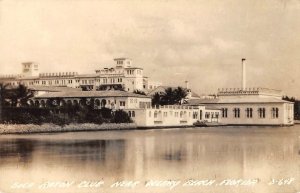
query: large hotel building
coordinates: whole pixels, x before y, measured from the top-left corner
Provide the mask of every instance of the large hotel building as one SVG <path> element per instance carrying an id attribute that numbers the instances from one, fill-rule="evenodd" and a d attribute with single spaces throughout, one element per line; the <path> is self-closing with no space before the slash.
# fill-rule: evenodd
<path id="1" fill-rule="evenodd" d="M 150 90 L 156 88 L 162 84 L 158 82 L 153 82 L 149 80 L 149 78 L 144 76 L 143 69 L 138 67 L 134 67 L 131 60 L 127 58 L 114 58 L 115 63 L 115 67 L 111 68 L 105 68 L 97 70 L 92 74 L 79 74 L 76 72 L 67 72 L 45 73 L 39 73 L 39 64 L 31 62 L 22 63 L 22 73 L 17 75 L 8 75 L 0 76 L 0 82 L 14 86 L 22 84 L 29 87 L 34 86 L 38 86 L 63 87 L 80 88 L 83 90 L 123 90 L 131 92 L 138 90 L 142 91 L 145 90 Z"/>

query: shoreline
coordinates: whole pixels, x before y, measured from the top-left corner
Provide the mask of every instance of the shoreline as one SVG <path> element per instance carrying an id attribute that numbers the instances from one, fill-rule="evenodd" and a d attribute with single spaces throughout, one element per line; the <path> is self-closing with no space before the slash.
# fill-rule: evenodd
<path id="1" fill-rule="evenodd" d="M 41 125 L 33 124 L 0 124 L 0 135 L 18 134 L 23 135 L 30 134 L 49 133 L 47 134 L 56 133 L 74 132 L 97 131 L 111 131 L 140 130 L 163 129 L 168 129 L 176 127 L 177 128 L 187 128 L 191 127 L 196 128 L 198 127 L 193 125 L 169 126 L 144 127 L 140 127 L 133 123 L 105 123 L 101 124 L 87 123 L 74 123 L 62 126 L 50 123 L 46 123 Z M 231 127 L 233 126 L 238 128 L 258 126 L 261 127 L 282 127 L 283 125 L 221 125 L 224 127 Z M 200 128 L 207 128 L 211 127 L 216 128 L 221 126 L 209 126 Z M 294 125 L 284 125 L 288 127 L 290 127 Z M 297 123 L 293 124 L 297 126 Z"/>
<path id="2" fill-rule="evenodd" d="M 138 129 L 137 125 L 134 123 L 105 123 L 101 124 L 85 123 L 75 123 L 62 126 L 61 126 L 54 124 L 49 123 L 40 125 L 32 124 L 0 124 L 0 135 L 15 134 L 22 134 L 55 133 L 72 132 L 87 131 L 106 131 L 127 130 L 134 129 L 134 130 Z"/>

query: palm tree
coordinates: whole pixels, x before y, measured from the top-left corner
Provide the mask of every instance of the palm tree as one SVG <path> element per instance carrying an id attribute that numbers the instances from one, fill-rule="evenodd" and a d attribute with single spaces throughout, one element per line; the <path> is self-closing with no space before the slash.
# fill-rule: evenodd
<path id="1" fill-rule="evenodd" d="M 133 93 L 142 95 L 146 95 L 146 93 L 144 91 L 140 90 L 134 90 L 134 92 Z"/>
<path id="2" fill-rule="evenodd" d="M 166 88 L 164 93 L 163 93 L 161 97 L 162 101 L 162 105 L 171 105 L 175 104 L 175 99 L 174 90 L 170 87 L 168 88 Z"/>
<path id="3" fill-rule="evenodd" d="M 186 90 L 181 87 L 178 87 L 178 88 L 174 90 L 175 103 L 177 104 L 181 104 L 183 99 L 185 99 L 187 95 L 187 94 Z"/>
<path id="4" fill-rule="evenodd" d="M 152 104 L 153 106 L 158 105 L 162 104 L 161 103 L 161 95 L 159 93 L 155 93 L 152 98 Z"/>
<path id="5" fill-rule="evenodd" d="M 19 86 L 13 89 L 9 89 L 7 92 L 7 99 L 8 97 L 11 101 L 11 106 L 15 107 L 19 105 L 22 106 L 27 106 L 27 100 L 32 97 L 33 97 L 33 92 L 29 91 L 26 86 L 22 85 L 19 85 Z"/>
<path id="6" fill-rule="evenodd" d="M 7 90 L 8 84 L 6 84 L 0 83 L 0 122 L 2 122 L 2 114 L 3 108 L 5 101 L 5 100 L 7 96 Z"/>
<path id="7" fill-rule="evenodd" d="M 153 105 L 168 105 L 181 104 L 183 99 L 185 99 L 187 95 L 187 91 L 181 87 L 177 87 L 176 90 L 170 87 L 165 89 L 164 93 L 160 94 L 156 93 L 155 94 L 153 97 L 152 102 Z"/>

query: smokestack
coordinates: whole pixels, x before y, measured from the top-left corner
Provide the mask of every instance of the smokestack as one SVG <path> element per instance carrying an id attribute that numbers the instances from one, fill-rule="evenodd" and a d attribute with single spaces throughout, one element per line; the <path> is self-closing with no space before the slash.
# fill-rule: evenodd
<path id="1" fill-rule="evenodd" d="M 186 89 L 189 89 L 189 81 L 185 81 L 186 87 Z"/>
<path id="2" fill-rule="evenodd" d="M 245 63 L 246 59 L 244 58 L 242 58 L 242 90 L 245 90 L 246 88 L 246 61 Z"/>

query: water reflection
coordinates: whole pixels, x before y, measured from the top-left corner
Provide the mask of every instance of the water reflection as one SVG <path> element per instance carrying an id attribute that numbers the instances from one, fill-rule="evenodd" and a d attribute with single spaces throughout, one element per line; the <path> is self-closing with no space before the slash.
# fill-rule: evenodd
<path id="1" fill-rule="evenodd" d="M 21 139 L 6 139 L 0 141 L 0 155 L 1 159 L 0 160 L 0 164 L 2 165 L 3 158 L 8 158 L 17 159 L 19 162 L 28 163 L 32 161 L 32 152 L 34 151 L 35 143 L 36 145 L 35 141 L 31 140 Z"/>
<path id="2" fill-rule="evenodd" d="M 254 188 L 249 189 L 226 187 L 208 187 L 200 189 L 187 189 L 177 188 L 171 192 L 199 192 L 199 190 L 207 192 L 278 192 L 278 187 L 265 185 L 273 178 L 300 177 L 299 172 L 300 167 L 299 160 L 299 126 L 288 128 L 220 128 L 186 129 L 157 130 L 147 131 L 105 132 L 70 133 L 49 135 L 11 136 L 4 136 L 0 138 L 0 191 L 11 192 L 24 192 L 28 190 L 11 190 L 11 183 L 28 181 L 40 183 L 46 180 L 69 180 L 74 181 L 103 179 L 108 185 L 104 187 L 106 192 L 116 192 L 108 184 L 118 180 L 136 180 L 145 181 L 153 179 L 159 180 L 174 179 L 184 181 L 190 179 L 210 179 L 221 180 L 229 178 L 258 178 L 265 183 Z M 287 192 L 294 192 L 299 188 L 298 183 L 280 190 Z M 92 192 L 97 190 L 90 189 L 86 191 L 75 189 L 67 189 L 59 192 Z M 142 186 L 134 191 L 147 192 L 152 192 Z M 42 192 L 38 189 L 31 189 L 30 192 Z M 153 189 L 157 192 L 164 192 L 164 189 Z M 121 189 L 123 193 L 129 190 Z"/>

